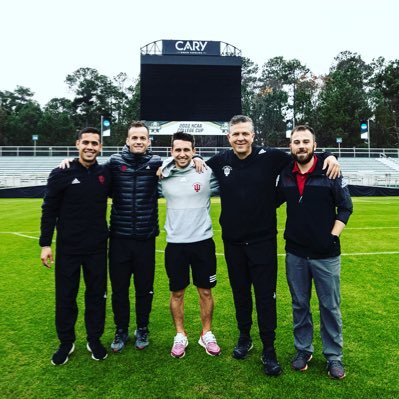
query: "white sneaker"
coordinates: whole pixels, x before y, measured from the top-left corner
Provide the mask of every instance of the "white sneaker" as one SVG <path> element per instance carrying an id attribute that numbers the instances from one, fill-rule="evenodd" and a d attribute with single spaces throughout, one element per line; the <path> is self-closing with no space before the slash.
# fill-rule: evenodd
<path id="1" fill-rule="evenodd" d="M 177 333 L 175 337 L 174 338 L 174 342 L 171 351 L 171 356 L 175 358 L 181 358 L 185 356 L 185 348 L 186 348 L 188 344 L 188 340 L 186 335 L 182 333 Z"/>
<path id="2" fill-rule="evenodd" d="M 211 331 L 209 331 L 205 334 L 201 335 L 198 342 L 201 346 L 205 348 L 206 353 L 211 356 L 216 356 L 220 354 L 221 350 L 217 343 L 216 339 L 214 335 Z"/>

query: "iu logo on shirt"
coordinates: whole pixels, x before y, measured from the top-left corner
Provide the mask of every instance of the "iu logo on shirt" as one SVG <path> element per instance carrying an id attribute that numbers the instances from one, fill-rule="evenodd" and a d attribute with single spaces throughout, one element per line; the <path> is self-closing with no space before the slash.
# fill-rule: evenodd
<path id="1" fill-rule="evenodd" d="M 193 187 L 196 192 L 199 192 L 201 188 L 201 184 L 199 183 L 195 183 L 194 182 Z"/>
<path id="2" fill-rule="evenodd" d="M 125 165 L 121 165 L 120 170 L 123 172 L 127 170 L 127 166 Z"/>
<path id="3" fill-rule="evenodd" d="M 105 180 L 105 177 L 103 175 L 99 175 L 98 178 L 99 182 L 102 184 L 104 184 Z"/>

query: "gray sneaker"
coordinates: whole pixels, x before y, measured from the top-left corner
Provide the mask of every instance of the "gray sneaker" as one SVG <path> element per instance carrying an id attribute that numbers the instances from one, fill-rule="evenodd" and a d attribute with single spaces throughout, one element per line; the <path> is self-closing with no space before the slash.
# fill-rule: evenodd
<path id="1" fill-rule="evenodd" d="M 342 379 L 346 376 L 343 364 L 340 360 L 329 360 L 331 361 L 327 361 L 327 371 L 329 376 L 334 379 Z"/>
<path id="2" fill-rule="evenodd" d="M 306 371 L 308 368 L 308 363 L 312 358 L 312 353 L 305 351 L 298 350 L 296 354 L 291 363 L 291 365 L 294 370 L 301 371 Z"/>
<path id="3" fill-rule="evenodd" d="M 149 340 L 148 337 L 149 331 L 147 327 L 142 327 L 144 328 L 138 328 L 134 333 L 135 339 L 136 337 L 135 346 L 136 348 L 141 350 L 146 348 L 149 344 Z"/>
<path id="4" fill-rule="evenodd" d="M 111 344 L 111 349 L 112 349 L 114 353 L 121 352 L 125 346 L 127 341 L 128 341 L 129 335 L 128 337 L 128 332 L 121 329 L 120 329 L 116 331 L 114 339 L 112 343 Z"/>

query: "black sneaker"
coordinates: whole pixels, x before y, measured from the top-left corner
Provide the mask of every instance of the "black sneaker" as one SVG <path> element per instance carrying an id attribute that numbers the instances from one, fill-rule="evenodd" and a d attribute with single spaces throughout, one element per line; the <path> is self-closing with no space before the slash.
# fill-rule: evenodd
<path id="1" fill-rule="evenodd" d="M 244 359 L 247 355 L 249 351 L 253 348 L 253 344 L 251 338 L 249 337 L 243 337 L 239 336 L 238 342 L 234 349 L 232 354 L 235 359 Z"/>
<path id="2" fill-rule="evenodd" d="M 136 348 L 141 350 L 146 348 L 149 344 L 148 336 L 149 332 L 148 328 L 146 327 L 142 327 L 144 328 L 138 328 L 134 333 L 135 339 L 136 337 L 135 346 Z"/>
<path id="3" fill-rule="evenodd" d="M 116 331 L 114 339 L 112 343 L 111 344 L 111 349 L 112 349 L 114 353 L 121 352 L 129 338 L 128 333 L 128 332 L 121 329 L 120 329 Z"/>
<path id="4" fill-rule="evenodd" d="M 344 367 L 342 362 L 338 360 L 329 360 L 331 361 L 327 361 L 327 368 L 328 374 L 331 378 L 336 379 L 342 379 L 346 377 Z"/>
<path id="5" fill-rule="evenodd" d="M 106 350 L 100 340 L 93 340 L 95 341 L 88 342 L 87 345 L 87 350 L 92 353 L 92 359 L 99 361 L 102 360 L 106 359 L 108 355 Z"/>
<path id="6" fill-rule="evenodd" d="M 61 343 L 58 349 L 53 355 L 51 361 L 52 364 L 56 366 L 58 365 L 62 365 L 68 362 L 69 358 L 69 355 L 73 353 L 75 347 L 74 343 Z"/>
<path id="7" fill-rule="evenodd" d="M 261 360 L 263 364 L 265 374 L 271 376 L 277 376 L 281 374 L 282 373 L 282 369 L 280 365 L 277 360 L 276 355 L 274 351 L 264 351 Z"/>
<path id="8" fill-rule="evenodd" d="M 305 351 L 298 350 L 296 354 L 291 363 L 291 365 L 294 370 L 301 371 L 306 371 L 308 368 L 308 363 L 312 358 L 312 353 Z"/>

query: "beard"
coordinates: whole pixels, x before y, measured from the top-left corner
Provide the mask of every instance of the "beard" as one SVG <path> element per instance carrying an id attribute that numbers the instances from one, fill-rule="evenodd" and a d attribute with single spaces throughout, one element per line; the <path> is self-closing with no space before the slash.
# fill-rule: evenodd
<path id="1" fill-rule="evenodd" d="M 314 154 L 314 150 L 311 151 L 305 154 L 304 152 L 295 154 L 291 153 L 296 162 L 302 165 L 304 165 L 310 162 L 313 158 Z"/>

